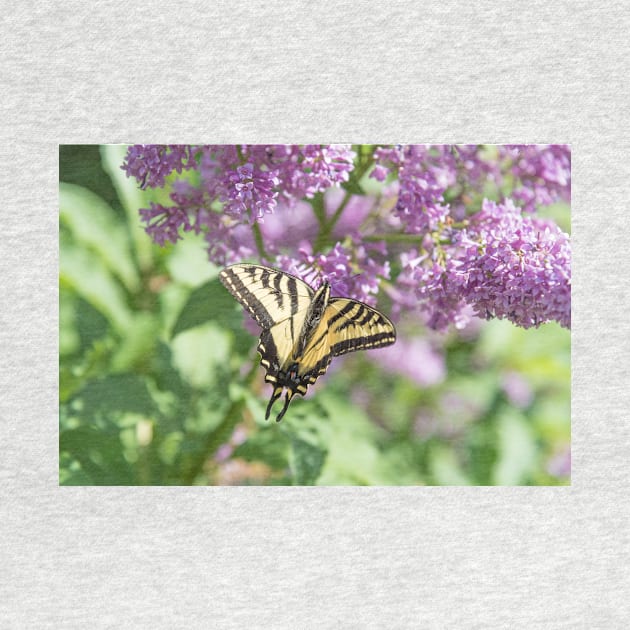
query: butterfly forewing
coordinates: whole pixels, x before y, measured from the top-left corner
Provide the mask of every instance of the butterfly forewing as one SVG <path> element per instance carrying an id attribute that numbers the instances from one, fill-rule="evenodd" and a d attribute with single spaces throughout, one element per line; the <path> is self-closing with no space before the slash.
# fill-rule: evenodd
<path id="1" fill-rule="evenodd" d="M 379 348 L 393 344 L 396 339 L 395 328 L 389 319 L 376 310 L 361 302 L 347 298 L 331 298 L 326 312 L 328 319 L 331 356 L 338 356 L 358 350 Z"/>
<path id="2" fill-rule="evenodd" d="M 299 312 L 307 309 L 312 299 L 313 291 L 307 284 L 298 278 L 274 269 L 257 265 L 241 264 L 236 264 L 223 269 L 218 277 L 227 289 L 254 318 L 257 323 L 263 328 L 269 328 L 282 321 L 296 316 Z"/>

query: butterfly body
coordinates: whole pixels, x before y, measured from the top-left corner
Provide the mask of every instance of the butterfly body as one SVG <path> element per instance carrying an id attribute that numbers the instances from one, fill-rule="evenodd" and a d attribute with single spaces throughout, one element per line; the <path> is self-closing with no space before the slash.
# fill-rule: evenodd
<path id="1" fill-rule="evenodd" d="M 258 349 L 262 365 L 266 370 L 265 380 L 274 387 L 266 412 L 267 419 L 274 403 L 286 389 L 285 403 L 276 419 L 280 422 L 294 394 L 304 395 L 311 384 L 315 383 L 318 377 L 325 373 L 333 357 L 357 350 L 382 347 L 394 343 L 396 338 L 394 326 L 389 319 L 371 307 L 350 298 L 331 297 L 331 287 L 326 281 L 315 291 L 301 279 L 281 271 L 263 266 L 242 263 L 226 267 L 220 274 L 220 280 L 228 290 L 254 318 L 262 328 Z"/>

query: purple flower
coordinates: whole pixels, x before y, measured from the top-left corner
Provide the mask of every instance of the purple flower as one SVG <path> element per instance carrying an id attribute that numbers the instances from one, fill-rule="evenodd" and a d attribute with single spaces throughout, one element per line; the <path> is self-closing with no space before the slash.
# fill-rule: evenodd
<path id="1" fill-rule="evenodd" d="M 413 249 L 411 252 L 401 254 L 402 271 L 397 279 L 397 286 L 389 293 L 395 300 L 396 311 L 400 313 L 401 309 L 418 308 L 425 316 L 426 325 L 435 330 L 443 330 L 451 324 L 460 329 L 468 324 L 471 315 L 466 308 L 463 296 L 455 284 L 449 281 L 458 262 L 450 259 L 439 263 L 436 251 L 433 252 L 433 257 L 428 255 L 420 256 Z"/>
<path id="2" fill-rule="evenodd" d="M 182 238 L 180 232 L 193 231 L 200 233 L 202 220 L 199 216 L 203 214 L 204 196 L 202 191 L 183 181 L 173 183 L 173 191 L 170 196 L 175 205 L 171 206 L 165 206 L 151 202 L 150 207 L 139 211 L 141 219 L 146 225 L 145 229 L 155 242 L 162 246 L 167 242 L 175 243 Z"/>
<path id="3" fill-rule="evenodd" d="M 243 155 L 253 163 L 276 173 L 279 180 L 279 188 L 286 202 L 290 204 L 304 198 L 310 199 L 316 194 L 348 181 L 350 172 L 354 169 L 354 159 L 356 155 L 349 145 L 244 145 L 242 149 Z"/>
<path id="4" fill-rule="evenodd" d="M 434 330 L 452 325 L 463 331 L 473 316 L 506 318 L 524 328 L 553 320 L 570 327 L 570 239 L 552 222 L 531 215 L 538 206 L 570 198 L 570 150 L 565 146 L 402 145 L 375 149 L 370 175 L 384 184 L 377 195 L 352 194 L 339 188 L 350 176 L 357 154 L 347 145 L 138 145 L 129 148 L 123 168 L 149 187 L 162 186 L 167 174 L 189 168 L 198 169 L 199 177 L 172 183 L 171 205 L 154 203 L 139 212 L 149 234 L 158 244 L 177 241 L 186 230 L 204 234 L 210 260 L 220 265 L 253 257 L 296 274 L 314 286 L 329 280 L 334 295 L 346 295 L 373 305 L 383 280 L 391 277 L 389 260 L 395 260 L 393 282 L 384 284 L 395 316 L 411 311 Z M 486 188 L 498 194 L 510 192 L 527 213 L 523 214 L 511 198 L 498 203 L 481 199 Z M 358 162 L 363 170 L 371 164 L 363 152 Z M 306 201 L 323 192 L 322 200 Z"/>
<path id="5" fill-rule="evenodd" d="M 510 371 L 503 375 L 501 384 L 502 388 L 511 404 L 520 408 L 525 408 L 529 406 L 533 400 L 534 395 L 531 387 L 525 378 L 517 372 Z"/>
<path id="6" fill-rule="evenodd" d="M 319 224 L 313 212 L 312 206 L 307 202 L 299 201 L 290 206 L 284 202 L 279 203 L 274 213 L 266 216 L 264 222 L 260 226 L 261 232 L 265 240 L 267 251 L 275 252 L 280 247 L 294 248 L 315 240 L 319 230 Z"/>
<path id="7" fill-rule="evenodd" d="M 429 145 L 405 145 L 407 146 L 391 149 L 378 149 L 374 155 L 380 168 L 372 172 L 371 176 L 382 181 L 384 168 L 397 169 L 400 188 L 395 211 L 403 222 L 408 232 L 421 233 L 435 229 L 445 220 L 449 213 L 448 207 L 444 202 L 444 192 L 452 181 L 451 169 L 440 166 L 437 162 L 437 157 Z"/>
<path id="8" fill-rule="evenodd" d="M 380 260 L 383 256 L 382 244 L 373 243 L 363 246 L 346 246 L 338 243 L 326 254 L 314 254 L 308 245 L 299 249 L 297 258 L 280 254 L 275 260 L 275 266 L 301 278 L 315 288 L 325 281 L 331 284 L 331 294 L 335 296 L 350 297 L 374 305 L 381 277 L 388 278 L 390 270 L 388 260 Z M 354 269 L 360 269 L 361 273 L 355 273 Z"/>
<path id="9" fill-rule="evenodd" d="M 446 373 L 446 367 L 443 353 L 434 349 L 426 338 L 418 337 L 410 339 L 398 338 L 396 344 L 374 351 L 369 351 L 368 355 L 389 371 L 404 375 L 423 387 L 437 385 L 445 379 Z"/>
<path id="10" fill-rule="evenodd" d="M 234 448 L 230 443 L 224 443 L 217 449 L 215 453 L 213 458 L 215 462 L 220 463 L 224 462 L 229 459 L 233 452 Z"/>
<path id="11" fill-rule="evenodd" d="M 328 254 L 313 254 L 309 242 L 297 252 L 297 257 L 282 255 L 278 256 L 275 262 L 280 268 L 301 278 L 315 288 L 325 281 L 330 282 L 332 294 L 343 294 L 346 280 L 351 273 L 352 258 L 349 251 L 338 243 L 332 249 Z M 343 286 L 339 287 L 340 282 Z"/>
<path id="12" fill-rule="evenodd" d="M 247 431 L 243 425 L 237 425 L 234 430 L 228 442 L 221 444 L 215 453 L 213 458 L 215 462 L 222 463 L 230 458 L 234 451 L 235 447 L 243 443 L 247 440 L 248 435 Z"/>
<path id="13" fill-rule="evenodd" d="M 354 167 L 354 160 L 355 154 L 348 145 L 329 145 L 325 146 L 313 145 L 307 145 L 296 149 L 291 159 L 280 166 L 281 178 L 286 188 L 286 193 L 294 198 L 311 198 L 317 193 L 342 183 L 348 181 L 350 172 Z"/>
<path id="14" fill-rule="evenodd" d="M 168 242 L 176 243 L 181 238 L 180 229 L 190 229 L 190 225 L 187 213 L 182 209 L 175 207 L 167 207 L 151 202 L 149 208 L 140 209 L 140 216 L 142 221 L 146 224 L 145 231 L 158 245 L 163 246 Z"/>
<path id="15" fill-rule="evenodd" d="M 236 222 L 231 217 L 215 212 L 208 212 L 205 216 L 204 224 L 206 229 L 204 238 L 208 244 L 209 259 L 216 264 L 223 265 L 234 263 L 249 258 L 254 254 L 255 246 L 251 230 L 248 226 Z"/>
<path id="16" fill-rule="evenodd" d="M 571 283 L 570 259 L 571 255 L 569 239 L 552 221 L 525 216 L 509 200 L 500 205 L 485 200 L 481 211 L 471 218 L 470 226 L 466 229 L 459 244 L 462 252 L 452 279 L 460 284 L 464 298 L 474 309 L 478 316 L 506 318 L 526 329 L 553 320 L 570 329 Z"/>
<path id="17" fill-rule="evenodd" d="M 555 454 L 548 462 L 547 467 L 549 474 L 559 477 L 568 477 L 571 473 L 571 451 L 569 445 Z"/>
<path id="18" fill-rule="evenodd" d="M 529 212 L 534 212 L 537 206 L 549 205 L 558 201 L 570 201 L 571 162 L 570 149 L 567 145 L 508 145 L 501 148 L 501 154 L 511 159 L 512 163 L 510 171 L 517 183 L 512 194 L 513 198 L 524 203 L 523 208 Z"/>
<path id="19" fill-rule="evenodd" d="M 128 177 L 135 177 L 143 189 L 149 187 L 154 188 L 163 186 L 166 178 L 173 170 L 180 174 L 182 170 L 195 167 L 194 148 L 187 145 L 134 145 L 129 147 L 122 166 Z"/>
<path id="20" fill-rule="evenodd" d="M 570 299 L 571 295 L 570 246 L 568 236 L 550 221 L 524 216 L 510 200 L 501 205 L 485 200 L 481 211 L 470 217 L 469 225 L 466 229 L 450 233 L 451 243 L 438 246 L 427 245 L 428 253 L 421 256 L 413 252 L 401 254 L 402 271 L 397 280 L 397 288 L 400 293 L 399 308 L 417 298 L 418 307 L 428 315 L 427 325 L 437 330 L 444 329 L 450 322 L 461 328 L 468 322 L 464 305 L 471 305 L 476 316 L 505 318 L 525 328 L 536 327 L 545 322 L 556 321 L 565 327 L 570 328 Z"/>
<path id="21" fill-rule="evenodd" d="M 228 171 L 222 183 L 223 189 L 219 196 L 219 200 L 225 202 L 224 210 L 228 215 L 238 218 L 246 218 L 252 223 L 256 220 L 261 220 L 265 213 L 272 213 L 277 205 L 276 200 L 279 194 L 273 190 L 279 181 L 274 172 L 268 172 L 255 169 L 251 163 L 236 167 L 236 171 Z"/>

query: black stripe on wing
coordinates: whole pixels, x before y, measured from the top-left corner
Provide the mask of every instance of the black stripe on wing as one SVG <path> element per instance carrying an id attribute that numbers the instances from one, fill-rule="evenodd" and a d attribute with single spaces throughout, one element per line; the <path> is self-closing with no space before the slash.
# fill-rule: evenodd
<path id="1" fill-rule="evenodd" d="M 273 405 L 286 389 L 285 402 L 276 420 L 280 421 L 284 415 L 292 398 L 296 395 L 305 395 L 309 386 L 316 382 L 319 376 L 325 373 L 332 359 L 332 355 L 329 351 L 314 364 L 308 367 L 308 371 L 304 372 L 304 364 L 299 361 L 284 364 L 284 369 L 281 368 L 282 362 L 271 330 L 262 330 L 258 350 L 261 356 L 261 365 L 266 369 L 265 381 L 272 384 L 274 389 L 268 404 L 265 418 L 269 417 Z"/>
<path id="2" fill-rule="evenodd" d="M 330 314 L 329 319 L 331 352 L 334 357 L 358 350 L 379 348 L 393 344 L 396 339 L 396 332 L 393 323 L 381 313 L 369 306 L 361 302 L 347 298 L 331 298 L 327 310 Z"/>
<path id="3" fill-rule="evenodd" d="M 263 329 L 269 328 L 279 322 L 294 316 L 302 308 L 307 308 L 314 292 L 307 284 L 295 276 L 270 268 L 258 265 L 242 264 L 236 264 L 227 267 L 220 272 L 219 277 L 226 288 L 248 312 Z"/>
<path id="4" fill-rule="evenodd" d="M 226 288 L 233 296 L 248 312 L 262 328 L 268 328 L 272 326 L 274 321 L 270 314 L 260 301 L 245 283 L 241 275 L 237 273 L 229 267 L 222 270 L 219 275 L 220 280 Z M 268 276 L 263 275 L 262 282 L 263 289 L 268 283 Z"/>

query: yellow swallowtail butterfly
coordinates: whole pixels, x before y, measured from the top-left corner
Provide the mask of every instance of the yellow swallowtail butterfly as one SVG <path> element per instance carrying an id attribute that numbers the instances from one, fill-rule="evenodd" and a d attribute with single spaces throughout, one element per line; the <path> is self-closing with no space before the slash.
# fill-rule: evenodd
<path id="1" fill-rule="evenodd" d="M 396 339 L 396 331 L 391 321 L 372 307 L 351 298 L 332 297 L 329 283 L 325 282 L 315 291 L 306 283 L 293 275 L 268 267 L 243 263 L 229 266 L 221 271 L 219 277 L 226 288 L 251 315 L 262 328 L 258 349 L 261 356 L 261 363 L 266 370 L 265 381 L 275 386 L 266 410 L 266 419 L 268 419 L 273 405 L 286 388 L 285 404 L 275 420 L 281 421 L 294 394 L 304 395 L 311 384 L 326 371 L 333 357 L 358 350 L 377 348 L 393 344 Z"/>

